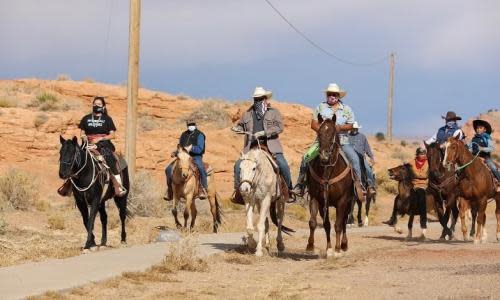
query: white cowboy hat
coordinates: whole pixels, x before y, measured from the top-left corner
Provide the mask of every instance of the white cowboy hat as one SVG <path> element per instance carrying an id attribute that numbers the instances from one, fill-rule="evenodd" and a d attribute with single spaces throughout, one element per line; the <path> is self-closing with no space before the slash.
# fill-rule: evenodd
<path id="1" fill-rule="evenodd" d="M 263 87 L 256 87 L 253 94 L 253 98 L 258 98 L 266 96 L 267 98 L 271 98 L 272 96 L 272 92 L 270 91 L 265 90 Z"/>
<path id="2" fill-rule="evenodd" d="M 340 98 L 342 98 L 346 95 L 346 91 L 342 90 L 336 83 L 330 83 L 327 88 L 327 89 L 323 91 L 326 93 L 338 93 Z"/>
<path id="3" fill-rule="evenodd" d="M 359 122 L 354 122 L 353 125 L 354 130 L 355 129 L 359 129 L 363 127 L 357 123 Z"/>

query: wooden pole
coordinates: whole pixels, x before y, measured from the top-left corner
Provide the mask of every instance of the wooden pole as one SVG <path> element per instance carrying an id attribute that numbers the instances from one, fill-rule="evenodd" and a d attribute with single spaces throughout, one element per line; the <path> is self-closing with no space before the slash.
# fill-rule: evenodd
<path id="1" fill-rule="evenodd" d="M 389 86 L 388 101 L 387 122 L 387 140 L 392 143 L 392 122 L 393 116 L 392 118 L 393 106 L 393 98 L 394 78 L 394 74 L 395 54 L 391 52 L 390 59 L 390 69 Z"/>
<path id="2" fill-rule="evenodd" d="M 129 40 L 128 78 L 127 85 L 127 104 L 126 127 L 125 154 L 128 165 L 129 174 L 131 185 L 135 179 L 136 163 L 136 142 L 137 120 L 137 105 L 139 81 L 139 54 L 140 32 L 140 14 L 141 0 L 130 0 Z"/>

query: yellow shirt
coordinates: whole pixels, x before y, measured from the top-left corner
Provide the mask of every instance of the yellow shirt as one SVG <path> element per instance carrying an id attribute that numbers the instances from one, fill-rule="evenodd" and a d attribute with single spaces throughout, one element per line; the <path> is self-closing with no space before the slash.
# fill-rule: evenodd
<path id="1" fill-rule="evenodd" d="M 415 160 L 411 160 L 413 161 L 409 162 L 412 168 L 413 174 L 414 172 L 414 177 L 412 181 L 413 184 L 415 189 L 417 188 L 421 188 L 426 189 L 428 184 L 428 174 L 429 166 L 427 161 L 426 160 L 424 164 L 421 169 L 417 169 Z"/>

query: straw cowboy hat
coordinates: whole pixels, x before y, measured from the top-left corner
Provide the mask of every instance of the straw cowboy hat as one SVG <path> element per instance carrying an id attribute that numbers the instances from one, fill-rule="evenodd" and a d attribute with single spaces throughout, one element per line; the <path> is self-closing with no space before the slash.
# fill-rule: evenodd
<path id="1" fill-rule="evenodd" d="M 353 129 L 358 129 L 362 128 L 361 124 L 360 126 L 358 122 L 354 122 L 353 125 Z"/>
<path id="2" fill-rule="evenodd" d="M 483 126 L 486 130 L 487 133 L 490 134 L 492 133 L 492 128 L 490 124 L 487 121 L 479 119 L 473 121 L 473 127 L 476 131 L 478 126 Z"/>
<path id="3" fill-rule="evenodd" d="M 263 87 L 256 87 L 253 94 L 253 98 L 267 97 L 268 99 L 272 97 L 272 92 L 270 91 L 265 90 Z"/>
<path id="4" fill-rule="evenodd" d="M 336 83 L 330 83 L 327 88 L 327 89 L 324 90 L 325 93 L 338 93 L 340 98 L 342 98 L 346 95 L 346 91 L 342 90 Z"/>
<path id="5" fill-rule="evenodd" d="M 452 111 L 448 111 L 446 114 L 446 116 L 443 116 L 441 117 L 447 121 L 456 120 L 462 120 L 462 118 L 461 117 L 456 115 L 456 113 Z"/>

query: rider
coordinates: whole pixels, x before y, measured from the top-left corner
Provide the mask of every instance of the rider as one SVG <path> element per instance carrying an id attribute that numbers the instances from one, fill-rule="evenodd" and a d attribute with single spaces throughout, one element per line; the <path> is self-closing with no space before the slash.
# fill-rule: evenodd
<path id="1" fill-rule="evenodd" d="M 415 159 L 409 162 L 411 166 L 413 174 L 412 182 L 414 190 L 416 194 L 416 199 L 410 199 L 410 206 L 410 210 L 414 204 L 413 208 L 419 208 L 420 222 L 421 227 L 423 230 L 427 228 L 427 220 L 426 197 L 426 191 L 428 183 L 428 173 L 429 167 L 427 159 L 427 154 L 426 149 L 419 147 L 416 151 L 416 155 Z"/>
<path id="2" fill-rule="evenodd" d="M 352 129 L 355 122 L 353 110 L 347 105 L 340 100 L 346 95 L 346 91 L 342 90 L 336 83 L 330 83 L 325 91 L 326 100 L 317 106 L 313 113 L 311 123 L 311 128 L 316 132 L 318 131 L 322 120 L 332 118 L 334 114 L 336 115 L 337 131 L 339 131 L 340 140 L 340 144 L 350 163 L 355 172 L 355 185 L 357 193 L 360 197 L 364 197 L 365 192 L 360 181 L 361 176 L 360 159 L 358 155 L 349 141 L 347 132 Z M 303 195 L 305 186 L 305 176 L 307 168 L 307 163 L 311 161 L 318 156 L 319 144 L 317 139 L 307 151 L 302 160 L 296 185 L 293 192 L 298 195 Z"/>
<path id="3" fill-rule="evenodd" d="M 460 127 L 457 122 L 458 121 L 463 119 L 455 114 L 457 113 L 452 111 L 448 111 L 445 116 L 441 116 L 445 121 L 445 126 L 439 128 L 436 134 L 435 134 L 429 139 L 426 142 L 427 145 L 437 142 L 439 145 L 443 145 L 449 137 L 458 137 L 459 140 L 463 140 L 465 137 L 465 135 Z"/>
<path id="4" fill-rule="evenodd" d="M 374 194 L 375 192 L 375 180 L 373 170 L 371 166 L 375 164 L 375 159 L 367 139 L 365 135 L 358 130 L 363 127 L 359 125 L 358 122 L 354 122 L 353 127 L 349 135 L 349 143 L 353 146 L 357 153 L 363 157 L 363 161 L 367 175 L 367 182 L 371 193 Z M 371 165 L 368 162 L 367 157 L 369 157 Z"/>
<path id="5" fill-rule="evenodd" d="M 267 145 L 268 149 L 276 160 L 280 171 L 286 182 L 288 189 L 292 190 L 292 184 L 289 166 L 283 154 L 283 149 L 278 137 L 283 131 L 284 127 L 281 114 L 278 110 L 270 106 L 269 100 L 272 96 L 272 92 L 266 90 L 262 87 L 256 87 L 253 94 L 254 103 L 243 115 L 236 126 L 231 129 L 237 133 L 246 132 L 254 135 L 252 136 L 246 135 L 244 143 L 244 153 L 248 152 L 253 142 L 257 139 L 264 141 Z M 239 192 L 240 166 L 240 160 L 236 160 L 234 167 L 234 186 L 235 192 L 233 193 L 232 202 L 239 204 L 245 204 Z"/>
<path id="6" fill-rule="evenodd" d="M 108 114 L 104 97 L 96 96 L 92 103 L 92 112 L 82 118 L 78 126 L 81 130 L 81 136 L 82 140 L 87 140 L 89 144 L 96 145 L 99 152 L 104 158 L 107 166 L 108 166 L 112 173 L 111 180 L 113 184 L 115 195 L 122 196 L 127 192 L 123 186 L 119 171 L 118 171 L 116 159 L 114 155 L 115 147 L 111 141 L 115 136 L 116 127 L 112 119 Z M 69 180 L 57 191 L 64 196 L 68 194 L 71 186 Z"/>
<path id="7" fill-rule="evenodd" d="M 208 188 L 207 175 L 203 161 L 203 155 L 205 152 L 205 142 L 206 138 L 203 132 L 202 132 L 197 128 L 195 120 L 186 120 L 187 130 L 182 133 L 179 140 L 180 145 L 185 148 L 192 145 L 192 147 L 189 153 L 192 158 L 194 163 L 198 169 L 200 178 L 200 181 L 203 188 L 200 191 L 198 196 L 202 199 L 206 198 L 207 196 L 206 192 Z M 166 167 L 165 171 L 167 182 L 167 192 L 164 198 L 165 200 L 169 201 L 173 199 L 172 179 L 173 169 L 173 162 Z M 172 152 L 172 157 L 176 157 L 176 152 Z"/>
<path id="8" fill-rule="evenodd" d="M 473 121 L 473 126 L 476 133 L 472 139 L 471 143 L 468 144 L 469 149 L 473 155 L 477 155 L 482 158 L 486 164 L 490 169 L 498 181 L 500 181 L 500 173 L 496 165 L 491 158 L 491 154 L 495 148 L 494 143 L 491 136 L 492 130 L 491 125 L 487 121 L 478 119 Z"/>

